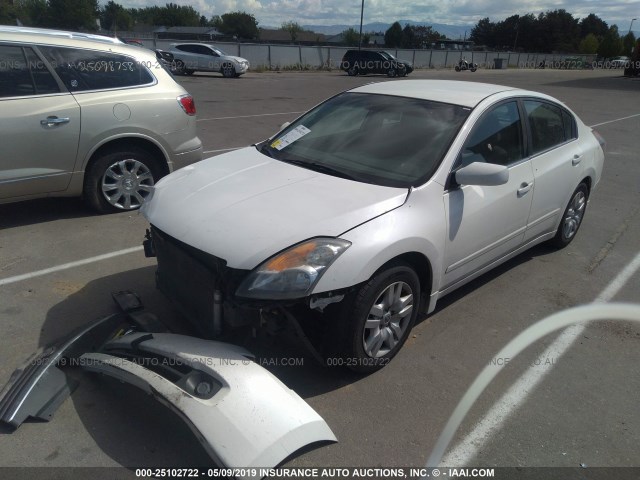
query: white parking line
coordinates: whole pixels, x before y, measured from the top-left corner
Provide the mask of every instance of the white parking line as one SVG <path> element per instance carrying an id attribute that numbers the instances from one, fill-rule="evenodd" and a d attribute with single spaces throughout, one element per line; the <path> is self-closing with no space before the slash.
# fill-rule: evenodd
<path id="1" fill-rule="evenodd" d="M 96 262 L 131 253 L 138 252 L 144 249 L 142 246 L 137 246 L 113 252 L 92 257 L 52 267 L 45 269 L 11 277 L 0 279 L 0 286 L 1 286 L 25 280 L 55 272 L 80 266 Z"/>
<path id="2" fill-rule="evenodd" d="M 523 403 L 550 370 L 549 366 L 541 362 L 538 366 L 532 365 L 493 406 L 468 435 L 442 458 L 440 465 L 454 467 L 467 465 L 477 454 L 490 437 L 502 428 L 506 421 Z M 556 360 L 567 351 L 585 330 L 585 326 L 581 324 L 566 328 L 559 336 L 538 358 L 546 359 L 551 358 Z M 610 301 L 640 268 L 640 252 L 634 259 L 617 275 L 595 299 L 593 303 L 601 303 Z"/>
<path id="3" fill-rule="evenodd" d="M 640 112 L 639 114 L 636 114 L 625 117 L 620 118 L 604 122 L 589 126 L 592 128 L 607 124 L 614 123 L 620 121 L 629 119 L 640 116 Z"/>
<path id="4" fill-rule="evenodd" d="M 270 113 L 260 114 L 246 115 L 238 116 L 216 117 L 200 119 L 197 119 L 198 122 L 205 121 L 222 120 L 233 119 L 248 118 L 268 116 L 289 115 L 300 114 L 305 112 L 303 111 L 296 112 L 290 112 Z"/>

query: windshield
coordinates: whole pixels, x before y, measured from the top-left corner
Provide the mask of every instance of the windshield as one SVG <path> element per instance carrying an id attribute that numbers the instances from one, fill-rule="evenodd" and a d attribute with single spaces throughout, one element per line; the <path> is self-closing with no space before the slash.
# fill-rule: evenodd
<path id="1" fill-rule="evenodd" d="M 327 101 L 303 116 L 272 139 L 256 145 L 260 152 L 273 158 L 325 173 L 367 183 L 406 188 L 422 184 L 430 178 L 440 163 L 455 136 L 469 113 L 470 109 L 453 105 L 418 99 L 374 94 L 344 93 Z"/>
<path id="2" fill-rule="evenodd" d="M 213 51 L 214 51 L 220 56 L 227 56 L 227 54 L 219 48 L 211 47 Z"/>
<path id="3" fill-rule="evenodd" d="M 382 56 L 388 59 L 395 60 L 397 59 L 391 54 L 385 51 L 382 52 L 380 52 Z"/>

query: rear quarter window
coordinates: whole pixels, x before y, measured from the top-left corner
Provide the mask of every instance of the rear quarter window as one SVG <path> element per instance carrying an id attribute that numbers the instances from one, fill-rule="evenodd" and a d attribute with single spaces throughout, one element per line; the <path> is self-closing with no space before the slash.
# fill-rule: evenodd
<path id="1" fill-rule="evenodd" d="M 134 58 L 125 55 L 108 52 L 64 47 L 46 46 L 39 46 L 40 50 L 69 90 L 73 92 L 122 88 L 146 85 L 154 81 L 153 77 L 145 66 Z"/>

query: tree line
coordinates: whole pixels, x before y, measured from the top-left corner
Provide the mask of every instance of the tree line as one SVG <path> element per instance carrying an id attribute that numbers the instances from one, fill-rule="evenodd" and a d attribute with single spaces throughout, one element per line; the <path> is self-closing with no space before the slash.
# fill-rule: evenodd
<path id="1" fill-rule="evenodd" d="M 591 14 L 579 20 L 562 8 L 537 14 L 514 15 L 497 22 L 492 22 L 488 17 L 481 19 L 471 31 L 469 39 L 477 45 L 486 46 L 491 49 L 548 53 L 557 52 L 570 53 L 597 54 L 602 57 L 610 57 L 630 54 L 636 41 L 633 31 L 621 36 L 616 25 L 609 25 L 595 14 Z"/>
<path id="2" fill-rule="evenodd" d="M 253 15 L 243 12 L 232 12 L 214 16 L 208 19 L 191 6 L 181 6 L 170 2 L 163 6 L 153 6 L 141 8 L 126 8 L 112 0 L 100 7 L 97 0 L 0 0 L 0 24 L 16 25 L 18 21 L 25 26 L 87 31 L 97 31 L 99 27 L 111 31 L 123 31 L 130 30 L 137 24 L 171 27 L 178 26 L 190 26 L 213 27 L 226 35 L 247 39 L 254 39 L 259 36 L 258 22 Z"/>

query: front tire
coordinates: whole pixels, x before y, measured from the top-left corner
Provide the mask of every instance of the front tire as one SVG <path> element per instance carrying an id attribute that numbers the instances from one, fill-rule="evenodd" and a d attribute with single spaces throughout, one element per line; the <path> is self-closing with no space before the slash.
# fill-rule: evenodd
<path id="1" fill-rule="evenodd" d="M 235 70 L 234 66 L 230 63 L 226 63 L 222 65 L 221 70 L 223 77 L 228 78 L 234 78 L 236 73 Z"/>
<path id="2" fill-rule="evenodd" d="M 348 330 L 345 336 L 346 341 L 342 354 L 344 364 L 354 371 L 366 373 L 375 371 L 385 366 L 398 352 L 406 340 L 415 322 L 417 315 L 420 296 L 420 284 L 417 274 L 408 264 L 398 264 L 376 273 L 356 294 L 351 303 L 345 304 L 341 321 Z"/>
<path id="3" fill-rule="evenodd" d="M 559 249 L 566 247 L 573 241 L 583 221 L 586 210 L 589 191 L 587 185 L 583 181 L 574 192 L 564 212 L 559 226 L 555 236 L 550 242 L 551 245 Z"/>
<path id="4" fill-rule="evenodd" d="M 393 78 L 397 76 L 397 71 L 396 69 L 392 67 L 387 71 L 387 75 L 389 78 Z"/>
<path id="5" fill-rule="evenodd" d="M 100 213 L 108 213 L 137 210 L 150 195 L 154 185 L 163 175 L 163 171 L 155 160 L 146 150 L 132 147 L 125 150 L 107 152 L 96 159 L 89 167 L 85 173 L 83 195 L 89 206 Z"/>
<path id="6" fill-rule="evenodd" d="M 174 74 L 179 75 L 184 75 L 186 72 L 185 64 L 180 60 L 176 60 L 173 65 L 172 69 Z"/>

